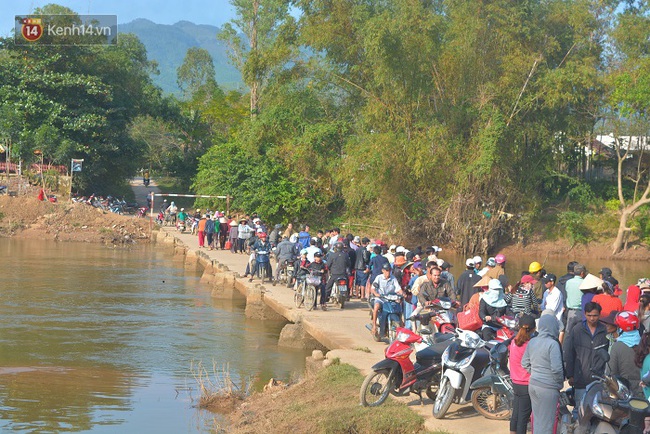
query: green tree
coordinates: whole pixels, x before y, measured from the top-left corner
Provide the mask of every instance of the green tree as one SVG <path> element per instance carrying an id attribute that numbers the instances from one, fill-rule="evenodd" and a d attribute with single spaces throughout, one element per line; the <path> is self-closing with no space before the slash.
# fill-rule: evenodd
<path id="1" fill-rule="evenodd" d="M 242 72 L 243 80 L 250 90 L 250 113 L 252 118 L 258 114 L 264 88 L 273 72 L 284 66 L 294 57 L 295 21 L 289 13 L 290 0 L 230 0 L 238 17 L 224 25 L 222 31 L 218 37 L 228 43 L 231 49 L 230 57 L 236 67 Z"/>

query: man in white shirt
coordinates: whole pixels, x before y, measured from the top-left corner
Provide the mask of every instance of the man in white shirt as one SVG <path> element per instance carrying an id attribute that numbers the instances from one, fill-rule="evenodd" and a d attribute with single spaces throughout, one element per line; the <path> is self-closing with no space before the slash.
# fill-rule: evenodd
<path id="1" fill-rule="evenodd" d="M 310 240 L 310 246 L 306 248 L 307 254 L 307 258 L 309 262 L 313 262 L 314 260 L 314 255 L 317 251 L 318 252 L 322 253 L 321 249 L 316 246 L 317 242 L 316 236 Z"/>
<path id="2" fill-rule="evenodd" d="M 562 292 L 555 285 L 557 279 L 554 274 L 546 274 L 542 279 L 542 283 L 546 289 L 543 295 L 542 310 L 548 309 L 553 311 L 560 324 L 560 332 L 559 339 L 561 343 L 564 335 L 564 329 L 562 320 L 562 316 L 564 309 L 564 302 Z"/>

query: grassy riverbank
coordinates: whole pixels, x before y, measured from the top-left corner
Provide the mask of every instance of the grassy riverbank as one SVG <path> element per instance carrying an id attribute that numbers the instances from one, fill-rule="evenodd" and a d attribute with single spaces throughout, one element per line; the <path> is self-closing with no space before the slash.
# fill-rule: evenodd
<path id="1" fill-rule="evenodd" d="M 424 428 L 424 419 L 406 406 L 391 399 L 378 408 L 367 408 L 359 405 L 359 392 L 363 379 L 358 370 L 350 365 L 336 363 L 287 388 L 277 389 L 252 395 L 231 416 L 232 424 L 226 431 L 239 434 L 267 432 L 351 433 L 391 433 L 395 434 L 432 433 Z M 435 431 L 442 434 L 446 431 Z"/>

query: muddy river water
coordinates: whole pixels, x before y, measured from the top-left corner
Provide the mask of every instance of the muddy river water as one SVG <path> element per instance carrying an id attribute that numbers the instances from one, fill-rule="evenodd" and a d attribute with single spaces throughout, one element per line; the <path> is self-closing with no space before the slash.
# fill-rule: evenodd
<path id="1" fill-rule="evenodd" d="M 305 352 L 279 349 L 276 342 L 283 323 L 245 319 L 245 300 L 214 300 L 207 289 L 199 284 L 199 271 L 185 269 L 182 262 L 157 246 L 143 247 L 136 250 L 114 250 L 95 245 L 0 239 L 1 276 L 0 281 L 0 432 L 35 433 L 65 432 L 122 433 L 214 433 L 215 424 L 223 423 L 218 416 L 195 408 L 199 393 L 192 366 L 202 363 L 214 381 L 227 365 L 236 383 L 242 378 L 256 378 L 258 387 L 272 377 L 286 380 L 304 369 Z"/>

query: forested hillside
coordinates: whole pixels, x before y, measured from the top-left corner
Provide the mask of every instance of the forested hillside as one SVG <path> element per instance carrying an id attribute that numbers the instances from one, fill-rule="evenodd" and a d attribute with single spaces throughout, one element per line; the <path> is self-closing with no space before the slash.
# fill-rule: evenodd
<path id="1" fill-rule="evenodd" d="M 215 78 L 219 85 L 226 89 L 237 89 L 242 87 L 241 74 L 229 61 L 226 44 L 215 37 L 221 28 L 209 25 L 199 25 L 185 21 L 170 25 L 157 24 L 145 19 L 140 19 L 127 23 L 119 25 L 119 33 L 134 33 L 146 48 L 148 59 L 156 62 L 158 73 L 152 76 L 153 82 L 166 93 L 180 95 L 180 89 L 177 83 L 177 70 L 183 62 L 185 54 L 189 48 L 203 48 L 212 56 L 215 68 Z"/>

